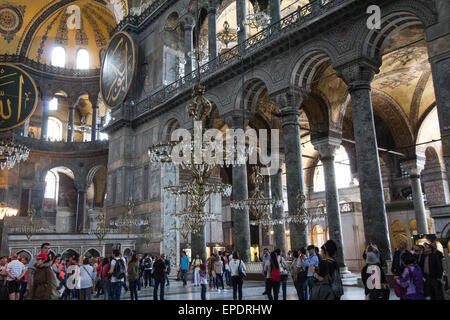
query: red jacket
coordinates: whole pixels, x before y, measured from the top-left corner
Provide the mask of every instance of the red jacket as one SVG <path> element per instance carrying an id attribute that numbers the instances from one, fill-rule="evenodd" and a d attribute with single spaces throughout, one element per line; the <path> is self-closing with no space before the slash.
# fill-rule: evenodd
<path id="1" fill-rule="evenodd" d="M 106 281 L 110 281 L 110 275 L 108 274 L 109 268 L 109 264 L 107 264 L 103 266 L 102 275 L 104 280 Z"/>

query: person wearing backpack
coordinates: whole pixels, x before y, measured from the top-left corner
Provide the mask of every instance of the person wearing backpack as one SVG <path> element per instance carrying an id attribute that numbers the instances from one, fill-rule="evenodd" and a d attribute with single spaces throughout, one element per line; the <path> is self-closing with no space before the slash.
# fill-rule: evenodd
<path id="1" fill-rule="evenodd" d="M 236 300 L 238 295 L 239 296 L 239 300 L 242 300 L 242 295 L 243 279 L 246 275 L 246 267 L 243 261 L 240 260 L 237 252 L 233 252 L 233 259 L 229 262 L 229 266 L 231 273 L 231 279 L 233 287 L 233 300 Z"/>
<path id="2" fill-rule="evenodd" d="M 319 264 L 318 271 L 314 273 L 314 278 L 319 281 L 319 285 L 326 285 L 328 281 L 333 295 L 333 300 L 340 300 L 343 293 L 343 286 L 340 274 L 339 267 L 338 263 L 335 261 L 334 257 L 337 251 L 337 246 L 333 240 L 329 240 L 321 247 L 323 259 Z M 328 294 L 327 297 L 331 297 Z"/>
<path id="3" fill-rule="evenodd" d="M 124 260 L 120 258 L 120 251 L 116 249 L 113 252 L 113 258 L 110 263 L 109 275 L 111 275 L 110 286 L 110 300 L 120 300 L 121 291 L 126 274 L 126 269 L 125 265 Z"/>
<path id="4" fill-rule="evenodd" d="M 417 263 L 415 257 L 410 252 L 406 251 L 401 257 L 402 263 L 405 267 L 401 276 L 394 276 L 395 282 L 406 290 L 402 299 L 407 300 L 424 300 L 424 277 L 421 269 Z"/>
<path id="5" fill-rule="evenodd" d="M 278 300 L 281 278 L 280 271 L 280 267 L 277 255 L 274 250 L 270 255 L 270 260 L 266 262 L 266 265 L 264 266 L 267 279 L 268 288 L 267 289 L 267 293 L 269 300 Z"/>
<path id="6" fill-rule="evenodd" d="M 153 262 L 151 256 L 148 254 L 147 253 L 143 260 L 143 266 L 144 282 L 144 286 L 146 289 L 148 285 L 149 286 L 151 287 L 151 278 Z"/>

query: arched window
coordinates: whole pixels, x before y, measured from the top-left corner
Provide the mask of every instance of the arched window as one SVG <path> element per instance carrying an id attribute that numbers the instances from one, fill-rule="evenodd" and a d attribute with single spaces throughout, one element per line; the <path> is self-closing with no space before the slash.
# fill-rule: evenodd
<path id="1" fill-rule="evenodd" d="M 48 122 L 48 129 L 47 127 L 48 139 L 51 141 L 61 141 L 62 139 L 62 123 L 58 119 L 53 117 L 49 117 Z"/>
<path id="2" fill-rule="evenodd" d="M 88 69 L 89 67 L 89 54 L 87 50 L 85 49 L 80 49 L 77 51 L 76 64 L 76 68 L 79 69 Z"/>
<path id="3" fill-rule="evenodd" d="M 55 47 L 52 51 L 51 63 L 53 66 L 60 67 L 65 67 L 66 53 L 64 48 L 60 47 Z"/>
<path id="4" fill-rule="evenodd" d="M 56 111 L 58 108 L 58 100 L 55 96 L 50 102 L 49 106 L 49 110 L 52 111 Z"/>
<path id="5" fill-rule="evenodd" d="M 45 180 L 46 186 L 45 184 L 45 189 L 44 198 L 49 199 L 55 199 L 57 198 L 58 188 L 58 177 L 57 173 L 53 172 L 54 171 L 49 170 L 46 175 Z"/>
<path id="6" fill-rule="evenodd" d="M 350 162 L 345 148 L 341 146 L 336 153 L 335 158 L 335 165 L 336 183 L 338 189 L 347 187 L 353 184 L 358 185 L 357 179 L 352 180 L 352 176 L 350 166 Z M 319 161 L 318 166 L 315 171 L 314 176 L 314 192 L 320 192 L 325 190 L 325 184 L 323 166 L 321 161 Z"/>
<path id="7" fill-rule="evenodd" d="M 313 245 L 320 248 L 325 242 L 325 232 L 322 226 L 318 224 L 314 226 L 312 230 L 311 240 Z"/>

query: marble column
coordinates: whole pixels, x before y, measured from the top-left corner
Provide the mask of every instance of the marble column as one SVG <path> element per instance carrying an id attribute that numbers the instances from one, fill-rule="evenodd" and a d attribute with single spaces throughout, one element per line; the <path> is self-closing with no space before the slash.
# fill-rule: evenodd
<path id="1" fill-rule="evenodd" d="M 92 115 L 91 134 L 91 141 L 96 141 L 97 139 L 97 129 L 98 111 L 98 107 L 96 103 L 92 102 Z"/>
<path id="2" fill-rule="evenodd" d="M 177 225 L 177 218 L 173 214 L 177 209 L 177 201 L 176 197 L 163 189 L 164 187 L 178 184 L 178 171 L 176 166 L 172 164 L 165 164 L 161 166 L 161 204 L 162 238 L 162 246 L 161 250 L 171 262 L 171 269 L 175 272 L 177 271 L 178 263 L 180 256 L 180 237 L 179 233 L 176 229 Z"/>
<path id="3" fill-rule="evenodd" d="M 303 174 L 302 157 L 300 134 L 300 128 L 298 120 L 300 107 L 303 99 L 303 95 L 300 91 L 290 88 L 271 96 L 281 108 L 283 135 L 285 147 L 286 181 L 287 187 L 288 207 L 289 215 L 293 215 L 297 213 L 298 205 L 297 196 L 301 193 L 305 194 L 304 178 Z M 294 250 L 307 246 L 308 233 L 307 226 L 296 223 L 290 223 L 290 231 L 291 249 Z"/>
<path id="4" fill-rule="evenodd" d="M 78 185 L 76 186 L 77 192 L 77 202 L 76 223 L 76 232 L 82 232 L 85 230 L 86 224 L 85 219 L 86 221 L 86 186 L 82 185 Z"/>
<path id="5" fill-rule="evenodd" d="M 338 249 L 335 258 L 341 268 L 346 268 L 343 246 L 344 247 L 343 241 L 342 228 L 339 200 L 339 195 L 336 181 L 335 162 L 335 152 L 340 148 L 341 138 L 326 137 L 312 141 L 311 141 L 315 148 L 319 153 L 323 165 L 325 184 L 325 193 L 327 212 L 327 219 L 329 230 L 329 236 L 331 240 L 335 241 Z"/>
<path id="6" fill-rule="evenodd" d="M 436 11 L 438 15 L 438 23 L 432 25 L 425 30 L 429 60 L 431 68 L 440 128 L 441 135 L 442 149 L 447 175 L 447 182 L 450 187 L 450 91 L 449 87 L 450 79 L 450 33 L 448 32 L 450 24 L 450 2 L 447 0 L 436 0 Z"/>
<path id="7" fill-rule="evenodd" d="M 371 97 L 371 82 L 377 68 L 374 66 L 362 61 L 356 61 L 348 64 L 341 68 L 338 68 L 338 75 L 346 82 L 351 98 L 354 132 L 360 192 L 362 211 L 366 243 L 372 242 L 376 244 L 380 250 L 384 261 L 391 261 L 391 250 L 384 196 L 378 152 Z"/>
<path id="8" fill-rule="evenodd" d="M 417 230 L 419 234 L 428 234 L 427 221 L 424 202 L 420 176 L 425 164 L 425 157 L 417 156 L 417 158 L 401 162 L 402 167 L 409 175 L 411 186 L 414 206 L 415 216 L 417 224 Z"/>
<path id="9" fill-rule="evenodd" d="M 218 51 L 217 38 L 217 6 L 214 1 L 211 1 L 208 8 L 208 41 L 209 59 L 210 61 L 216 58 L 217 56 Z"/>
<path id="10" fill-rule="evenodd" d="M 283 200 L 282 170 L 281 167 L 276 173 L 270 176 L 271 195 L 272 199 L 279 200 Z M 285 223 L 279 224 L 273 226 L 274 236 L 274 242 L 275 248 L 279 248 L 281 251 L 283 256 L 286 256 L 286 236 Z M 279 219 L 283 218 L 283 212 L 284 206 L 282 205 L 279 207 L 272 207 L 272 219 Z"/>
<path id="11" fill-rule="evenodd" d="M 237 39 L 238 45 L 246 41 L 247 39 L 247 25 L 246 27 L 247 22 L 246 18 L 247 14 L 246 4 L 246 0 L 236 0 L 236 14 L 238 26 L 237 24 Z M 239 49 L 239 53 L 242 54 L 244 50 L 245 51 L 244 47 L 240 46 Z"/>
<path id="12" fill-rule="evenodd" d="M 50 98 L 44 98 L 43 101 L 43 111 L 42 115 L 41 132 L 41 140 L 47 140 L 48 136 L 48 132 L 47 134 L 48 129 L 49 109 L 50 102 Z"/>
<path id="13" fill-rule="evenodd" d="M 192 72 L 193 68 L 192 60 L 193 54 L 193 30 L 195 23 L 195 22 L 194 18 L 188 15 L 184 17 L 183 21 L 184 35 L 184 44 L 185 62 L 186 60 L 185 67 L 185 75 L 187 75 Z"/>
<path id="14" fill-rule="evenodd" d="M 73 104 L 70 104 L 69 109 L 68 132 L 67 130 L 67 142 L 73 142 L 74 134 L 74 124 L 75 112 L 75 108 L 77 103 Z"/>
<path id="15" fill-rule="evenodd" d="M 279 28 L 281 27 L 281 23 L 280 22 L 281 18 L 280 1 L 281 0 L 269 0 L 270 16 L 271 20 L 271 24 L 272 24 L 276 23 L 276 27 Z"/>
<path id="16" fill-rule="evenodd" d="M 192 258 L 191 260 L 195 259 L 197 253 L 200 257 L 203 263 L 206 263 L 206 251 L 205 232 L 205 228 L 203 228 L 201 232 L 197 233 L 192 233 L 191 236 L 191 246 Z"/>

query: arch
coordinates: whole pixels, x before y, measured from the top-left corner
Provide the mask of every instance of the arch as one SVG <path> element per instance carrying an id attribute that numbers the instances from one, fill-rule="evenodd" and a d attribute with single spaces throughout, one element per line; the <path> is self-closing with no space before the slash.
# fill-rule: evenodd
<path id="1" fill-rule="evenodd" d="M 406 230 L 402 222 L 398 220 L 396 220 L 391 224 L 391 228 L 392 238 L 393 242 L 392 243 L 394 248 L 398 248 L 400 243 L 400 242 L 404 242 L 408 243 L 408 236 L 407 238 Z"/>
<path id="2" fill-rule="evenodd" d="M 72 257 L 73 256 L 79 257 L 80 254 L 74 249 L 72 248 L 67 248 L 69 249 L 65 249 L 61 254 L 62 259 L 68 259 Z"/>
<path id="3" fill-rule="evenodd" d="M 88 257 L 92 257 L 96 258 L 101 256 L 100 252 L 95 248 L 90 248 L 84 252 L 83 256 Z"/>
<path id="4" fill-rule="evenodd" d="M 267 80 L 259 77 L 254 77 L 244 82 L 244 85 L 240 84 L 239 88 L 236 93 L 236 98 L 234 108 L 237 108 L 241 110 L 245 110 L 253 115 L 256 111 L 257 107 L 257 101 L 266 88 L 268 90 L 267 84 Z"/>
<path id="5" fill-rule="evenodd" d="M 325 236 L 326 238 L 325 231 L 321 225 L 319 224 L 317 224 L 313 226 L 311 234 L 311 243 L 320 248 L 325 242 Z"/>
<path id="6" fill-rule="evenodd" d="M 426 114 L 420 122 L 418 128 L 415 142 L 417 145 L 415 152 L 421 155 L 425 154 L 427 148 L 433 148 L 436 153 L 438 157 L 441 168 L 445 168 L 445 161 L 443 157 L 442 148 L 441 136 L 439 120 L 438 114 L 436 106 L 432 106 L 427 110 Z M 430 142 L 426 144 L 421 144 L 425 142 Z"/>
<path id="7" fill-rule="evenodd" d="M 77 169 L 73 163 L 63 161 L 58 159 L 49 164 L 41 169 L 40 172 L 39 181 L 43 182 L 48 171 L 52 169 L 66 169 L 70 170 L 70 176 L 74 178 L 74 181 L 80 181 L 79 173 Z"/>
<path id="8" fill-rule="evenodd" d="M 45 184 L 44 199 L 53 199 L 57 200 L 58 196 L 59 177 L 57 173 L 52 170 L 48 170 L 45 179 Z"/>
<path id="9" fill-rule="evenodd" d="M 25 249 L 22 249 L 16 252 L 16 253 L 19 257 L 26 258 L 27 258 L 29 262 L 31 260 L 33 256 L 31 252 L 30 251 Z"/>
<path id="10" fill-rule="evenodd" d="M 426 5 L 418 2 L 419 1 L 399 1 L 381 12 L 385 14 L 381 18 L 381 29 L 369 29 L 363 33 L 360 50 L 364 56 L 370 59 L 374 59 L 381 64 L 384 49 L 392 35 L 407 27 L 417 25 L 421 25 L 425 28 L 431 25 L 437 21 L 437 16 L 435 12 L 433 12 L 433 5 L 428 1 Z"/>
<path id="11" fill-rule="evenodd" d="M 88 50 L 84 48 L 81 48 L 77 50 L 76 55 L 76 68 L 79 69 L 89 69 L 90 65 L 90 57 L 89 52 Z"/>
<path id="12" fill-rule="evenodd" d="M 174 118 L 170 118 L 162 128 L 161 135 L 160 134 L 161 140 L 161 141 L 166 142 L 172 141 L 171 140 L 171 135 L 173 131 L 179 128 L 180 128 L 180 122 L 178 119 Z"/>
<path id="13" fill-rule="evenodd" d="M 61 46 L 57 46 L 53 48 L 51 56 L 51 64 L 52 66 L 64 68 L 66 64 L 66 50 Z"/>
<path id="14" fill-rule="evenodd" d="M 86 177 L 86 181 L 88 186 L 93 183 L 93 180 L 97 172 L 102 168 L 108 169 L 107 168 L 107 167 L 103 165 L 96 165 L 90 168 Z"/>
<path id="15" fill-rule="evenodd" d="M 48 139 L 51 141 L 62 141 L 63 127 L 62 123 L 58 118 L 54 117 L 49 117 L 47 121 L 48 125 Z"/>

